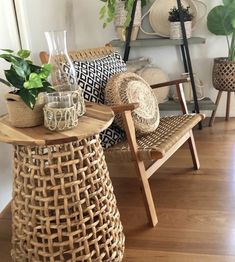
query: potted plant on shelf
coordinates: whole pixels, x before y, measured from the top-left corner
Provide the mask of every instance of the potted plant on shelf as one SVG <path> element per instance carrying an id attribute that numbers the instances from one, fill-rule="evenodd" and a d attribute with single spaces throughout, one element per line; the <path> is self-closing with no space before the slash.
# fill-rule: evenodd
<path id="1" fill-rule="evenodd" d="M 104 27 L 106 27 L 111 21 L 115 21 L 114 22 L 115 29 L 120 40 L 125 41 L 126 39 L 126 34 L 127 30 L 126 30 L 130 23 L 132 11 L 135 0 L 100 0 L 105 3 L 104 4 L 100 10 L 99 14 L 100 19 L 104 21 L 103 26 Z M 132 30 L 131 41 L 136 40 L 141 23 L 141 6 L 145 6 L 148 1 L 149 0 L 138 0 L 137 3 L 134 21 Z"/>
<path id="2" fill-rule="evenodd" d="M 169 11 L 169 15 L 168 19 L 170 23 L 170 38 L 173 39 L 182 39 L 182 32 L 180 20 L 180 12 L 179 8 L 175 7 L 174 7 Z M 189 6 L 187 7 L 181 6 L 181 11 L 185 27 L 186 33 L 186 37 L 189 38 L 191 37 L 192 27 L 192 23 L 193 15 L 190 11 L 190 7 Z"/>
<path id="3" fill-rule="evenodd" d="M 14 51 L 7 49 L 1 49 L 4 53 L 0 54 L 0 58 L 1 58 L 10 63 L 10 67 L 8 70 L 4 70 L 6 80 L 1 78 L 0 77 L 0 82 L 8 86 L 14 90 L 5 95 L 9 115 L 9 119 L 12 125 L 18 127 L 30 127 L 42 124 L 43 122 L 43 110 L 44 103 L 42 94 L 40 97 L 41 92 L 53 92 L 54 90 L 46 79 L 51 72 L 51 64 L 45 64 L 41 66 L 33 64 L 31 60 L 28 59 L 30 55 L 30 50 L 19 50 L 15 55 Z"/>
<path id="4" fill-rule="evenodd" d="M 235 91 L 235 73 L 234 75 L 235 69 L 235 0 L 223 0 L 223 5 L 215 6 L 209 13 L 207 19 L 207 26 L 209 31 L 213 34 L 226 37 L 228 48 L 228 57 L 219 57 L 214 59 L 213 75 L 212 78 L 214 87 L 218 90 L 223 91 Z"/>

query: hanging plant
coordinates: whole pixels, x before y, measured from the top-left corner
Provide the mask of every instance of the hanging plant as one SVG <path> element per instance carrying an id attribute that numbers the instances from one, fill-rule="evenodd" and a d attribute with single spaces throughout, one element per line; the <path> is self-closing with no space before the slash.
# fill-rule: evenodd
<path id="1" fill-rule="evenodd" d="M 124 26 L 125 28 L 129 26 L 131 19 L 132 10 L 135 0 L 100 0 L 105 3 L 104 4 L 100 10 L 99 13 L 99 18 L 104 21 L 103 24 L 104 29 L 109 23 L 113 21 L 116 11 L 116 6 L 118 1 L 122 1 L 125 2 L 125 9 L 127 13 L 126 20 L 124 24 Z M 142 7 L 146 5 L 149 0 L 141 0 L 141 3 Z"/>

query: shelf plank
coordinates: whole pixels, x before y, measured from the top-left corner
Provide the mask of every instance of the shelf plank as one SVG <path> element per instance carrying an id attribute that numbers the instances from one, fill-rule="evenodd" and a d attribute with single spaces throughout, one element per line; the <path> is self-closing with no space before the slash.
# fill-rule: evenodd
<path id="1" fill-rule="evenodd" d="M 130 42 L 130 47 L 149 47 L 168 46 L 176 46 L 184 44 L 182 39 L 178 39 L 160 38 L 146 38 L 144 39 L 139 39 Z M 204 44 L 206 41 L 206 39 L 201 37 L 192 37 L 188 39 L 188 44 Z M 125 48 L 125 42 L 117 39 L 113 40 L 110 43 L 112 46 L 117 47 Z"/>
<path id="2" fill-rule="evenodd" d="M 179 103 L 172 100 L 170 100 L 164 103 L 159 104 L 159 107 L 160 111 L 176 111 L 181 110 L 180 107 Z M 199 105 L 200 111 L 206 111 L 206 110 L 210 111 L 214 110 L 216 106 L 215 103 L 209 98 L 207 97 L 203 99 L 198 101 Z M 194 109 L 194 103 L 192 102 L 187 102 L 188 109 L 189 111 L 193 111 Z"/>

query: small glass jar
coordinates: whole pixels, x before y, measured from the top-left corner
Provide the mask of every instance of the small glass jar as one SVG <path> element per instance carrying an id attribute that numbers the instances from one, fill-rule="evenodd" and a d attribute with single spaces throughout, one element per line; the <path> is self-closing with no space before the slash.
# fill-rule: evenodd
<path id="1" fill-rule="evenodd" d="M 46 95 L 46 99 L 47 103 L 44 107 L 44 126 L 50 130 L 53 131 L 58 131 L 67 130 L 76 127 L 78 123 L 78 119 L 77 110 L 75 106 L 72 101 L 72 97 L 71 94 L 60 92 L 56 92 L 54 93 L 50 93 Z"/>

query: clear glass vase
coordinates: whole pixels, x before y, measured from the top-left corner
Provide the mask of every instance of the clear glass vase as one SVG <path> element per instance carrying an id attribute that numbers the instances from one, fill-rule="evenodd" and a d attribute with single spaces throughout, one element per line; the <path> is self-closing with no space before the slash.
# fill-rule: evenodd
<path id="1" fill-rule="evenodd" d="M 52 70 L 50 78 L 50 81 L 54 89 L 58 92 L 70 92 L 73 99 L 74 104 L 76 107 L 78 112 L 78 116 L 84 115 L 85 111 L 85 105 L 83 95 L 83 91 L 79 85 L 77 84 L 76 73 L 73 63 L 68 53 L 67 46 L 67 31 L 50 31 L 45 33 L 45 35 L 47 42 L 49 50 L 49 59 L 48 63 L 52 64 Z"/>

